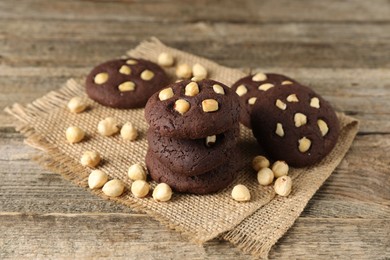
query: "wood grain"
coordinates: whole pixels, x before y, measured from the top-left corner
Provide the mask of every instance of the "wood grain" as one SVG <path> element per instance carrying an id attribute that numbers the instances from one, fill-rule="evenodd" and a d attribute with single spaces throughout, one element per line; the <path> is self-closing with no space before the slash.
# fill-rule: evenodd
<path id="1" fill-rule="evenodd" d="M 15 102 L 27 103 L 59 87 L 70 77 L 84 77 L 95 64 L 118 56 L 151 36 L 156 36 L 169 45 L 216 61 L 227 66 L 284 73 L 313 88 L 331 102 L 337 110 L 345 112 L 361 120 L 361 129 L 350 151 L 336 170 L 311 200 L 299 219 L 271 251 L 270 258 L 280 259 L 390 259 L 390 253 L 390 115 L 388 107 L 390 96 L 390 3 L 386 0 L 311 1 L 307 0 L 292 1 L 284 0 L 205 1 L 71 0 L 67 1 L 37 0 L 1 0 L 0 5 L 0 109 Z M 169 230 L 147 216 L 120 205 L 94 197 L 86 190 L 75 186 L 30 160 L 36 151 L 23 143 L 23 137 L 12 128 L 15 119 L 0 112 L 0 259 L 40 258 L 80 258 L 159 259 L 163 256 L 169 259 L 249 259 L 227 242 L 214 240 L 201 247 L 190 243 L 177 233 Z"/>

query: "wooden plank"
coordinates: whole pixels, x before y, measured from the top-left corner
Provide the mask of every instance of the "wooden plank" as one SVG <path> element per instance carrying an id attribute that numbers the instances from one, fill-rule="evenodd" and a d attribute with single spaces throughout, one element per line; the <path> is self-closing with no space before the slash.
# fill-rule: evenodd
<path id="1" fill-rule="evenodd" d="M 357 0 L 350 0 L 341 2 L 336 0 L 330 0 L 325 2 L 305 0 L 295 1 L 282 0 L 276 1 L 269 0 L 265 1 L 248 0 L 240 1 L 239 7 L 235 1 L 224 1 L 222 5 L 220 1 L 211 2 L 206 0 L 188 1 L 101 1 L 97 0 L 91 1 L 84 1 L 80 0 L 66 1 L 28 0 L 19 0 L 17 6 L 13 0 L 2 0 L 0 7 L 0 16 L 7 18 L 20 18 L 55 20 L 60 19 L 85 20 L 114 20 L 126 22 L 142 21 L 147 22 L 156 21 L 164 23 L 175 22 L 187 22 L 202 21 L 213 22 L 224 21 L 240 23 L 291 22 L 378 22 L 389 22 L 390 7 L 386 0 L 375 0 L 371 1 Z"/>
<path id="2" fill-rule="evenodd" d="M 31 258 L 95 258 L 104 257 L 126 259 L 160 259 L 162 254 L 167 259 L 244 259 L 248 258 L 227 242 L 214 240 L 203 246 L 199 246 L 189 243 L 178 234 L 172 231 L 168 231 L 150 218 L 133 214 L 23 214 L 1 213 L 0 218 L 0 231 L 3 235 L 0 239 L 0 257 L 3 259 L 23 256 Z M 271 258 L 282 258 L 328 259 L 334 257 L 339 258 L 370 259 L 384 259 L 390 256 L 389 247 L 389 239 L 390 225 L 387 219 L 323 219 L 299 218 L 293 227 L 271 251 Z"/>

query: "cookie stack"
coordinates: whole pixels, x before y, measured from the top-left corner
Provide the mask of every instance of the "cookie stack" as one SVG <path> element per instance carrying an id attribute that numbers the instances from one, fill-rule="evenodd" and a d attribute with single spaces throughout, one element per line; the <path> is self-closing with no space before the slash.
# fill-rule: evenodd
<path id="1" fill-rule="evenodd" d="M 208 194 L 224 188 L 232 182 L 236 173 L 236 162 L 237 154 L 235 150 L 239 132 L 239 103 L 237 95 L 226 86 L 221 83 L 211 80 L 193 81 L 185 80 L 180 82 L 169 85 L 164 89 L 154 94 L 148 101 L 145 108 L 145 117 L 150 126 L 147 136 L 149 147 L 146 158 L 146 164 L 150 174 L 155 181 L 167 183 L 174 191 L 198 194 Z"/>

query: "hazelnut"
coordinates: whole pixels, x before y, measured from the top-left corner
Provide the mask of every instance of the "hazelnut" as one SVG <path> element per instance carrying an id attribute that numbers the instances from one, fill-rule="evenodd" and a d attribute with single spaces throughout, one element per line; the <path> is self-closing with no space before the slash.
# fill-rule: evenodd
<path id="1" fill-rule="evenodd" d="M 213 112 L 218 110 L 219 108 L 218 102 L 216 100 L 212 99 L 206 99 L 202 101 L 202 108 L 204 112 Z"/>
<path id="2" fill-rule="evenodd" d="M 115 119 L 111 117 L 108 117 L 103 120 L 101 120 L 98 124 L 98 132 L 102 135 L 107 136 L 111 136 L 118 132 L 119 130 L 118 125 L 116 119 Z"/>
<path id="3" fill-rule="evenodd" d="M 298 98 L 297 98 L 296 94 L 289 94 L 291 95 L 287 96 L 286 100 L 289 102 L 299 102 Z"/>
<path id="4" fill-rule="evenodd" d="M 273 171 L 276 178 L 287 175 L 289 170 L 289 168 L 288 164 L 284 161 L 276 161 L 272 166 L 272 171 Z"/>
<path id="5" fill-rule="evenodd" d="M 153 193 L 152 195 L 154 200 L 158 202 L 163 202 L 167 201 L 171 199 L 173 193 L 172 190 L 168 184 L 164 183 L 159 183 L 154 189 Z"/>
<path id="6" fill-rule="evenodd" d="M 176 76 L 179 78 L 190 78 L 192 74 L 192 70 L 190 66 L 188 64 L 184 63 L 183 64 L 179 64 L 176 69 Z"/>
<path id="7" fill-rule="evenodd" d="M 266 91 L 273 87 L 274 87 L 274 85 L 270 83 L 265 83 L 261 85 L 258 87 L 259 90 Z"/>
<path id="8" fill-rule="evenodd" d="M 137 137 L 138 136 L 138 132 L 136 128 L 135 128 L 131 122 L 126 122 L 122 127 L 120 133 L 123 139 L 126 140 L 134 141 Z"/>
<path id="9" fill-rule="evenodd" d="M 207 136 L 206 139 L 205 143 L 207 147 L 209 147 L 213 146 L 216 142 L 216 135 L 211 135 L 213 136 Z"/>
<path id="10" fill-rule="evenodd" d="M 323 136 L 324 136 L 328 133 L 329 129 L 328 126 L 324 120 L 320 119 L 318 119 L 317 122 L 317 124 L 319 128 L 322 135 Z"/>
<path id="11" fill-rule="evenodd" d="M 247 87 L 246 89 L 245 85 L 239 85 L 236 90 L 236 93 L 240 96 L 242 96 L 247 93 Z"/>
<path id="12" fill-rule="evenodd" d="M 256 171 L 258 172 L 260 169 L 269 167 L 270 166 L 270 162 L 269 161 L 266 157 L 259 155 L 257 156 L 255 156 L 252 161 L 252 168 Z"/>
<path id="13" fill-rule="evenodd" d="M 254 105 L 257 99 L 257 97 L 252 97 L 248 99 L 248 104 L 250 105 Z"/>
<path id="14" fill-rule="evenodd" d="M 294 116 L 294 118 L 295 126 L 298 127 L 305 125 L 307 123 L 307 119 L 306 115 L 305 115 L 301 113 L 296 113 Z"/>
<path id="15" fill-rule="evenodd" d="M 130 91 L 134 91 L 135 89 L 135 83 L 131 81 L 127 81 L 122 83 L 118 86 L 119 91 L 124 92 Z"/>
<path id="16" fill-rule="evenodd" d="M 256 81 L 257 82 L 266 80 L 267 78 L 266 74 L 262 73 L 258 72 L 260 73 L 256 73 L 254 76 L 253 74 L 252 81 Z"/>
<path id="17" fill-rule="evenodd" d="M 262 168 L 257 174 L 257 179 L 259 183 L 260 184 L 264 186 L 268 185 L 272 183 L 274 179 L 274 172 L 269 168 Z"/>
<path id="18" fill-rule="evenodd" d="M 277 194 L 281 196 L 287 196 L 291 193 L 292 185 L 292 179 L 288 176 L 284 176 L 277 178 L 274 185 L 274 189 Z"/>
<path id="19" fill-rule="evenodd" d="M 121 181 L 117 179 L 113 179 L 104 184 L 102 190 L 105 195 L 112 197 L 117 197 L 123 194 L 125 187 L 122 181 Z"/>
<path id="20" fill-rule="evenodd" d="M 225 92 L 222 86 L 217 84 L 215 84 L 212 86 L 215 93 L 224 95 L 225 93 Z"/>
<path id="21" fill-rule="evenodd" d="M 284 136 L 284 132 L 283 125 L 281 123 L 277 123 L 275 132 L 278 136 L 282 137 Z"/>
<path id="22" fill-rule="evenodd" d="M 197 83 L 195 82 L 191 82 L 187 84 L 185 88 L 185 95 L 188 96 L 196 96 L 199 92 L 199 88 Z"/>
<path id="23" fill-rule="evenodd" d="M 310 106 L 316 108 L 320 108 L 320 102 L 318 98 L 317 97 L 313 97 L 310 102 Z"/>
<path id="24" fill-rule="evenodd" d="M 172 98 L 174 95 L 172 88 L 166 88 L 164 89 L 159 92 L 159 97 L 160 101 L 162 101 Z"/>
<path id="25" fill-rule="evenodd" d="M 149 193 L 150 189 L 150 185 L 144 180 L 137 180 L 133 182 L 131 186 L 131 191 L 134 196 L 138 198 L 142 198 L 146 196 Z"/>
<path id="26" fill-rule="evenodd" d="M 169 53 L 165 52 L 163 52 L 159 54 L 157 63 L 161 66 L 165 67 L 169 67 L 173 65 L 174 64 L 174 60 L 173 56 Z"/>
<path id="27" fill-rule="evenodd" d="M 280 84 L 283 85 L 289 85 L 294 83 L 288 80 L 285 81 L 284 81 Z"/>
<path id="28" fill-rule="evenodd" d="M 203 78 L 197 77 L 195 76 L 191 78 L 191 81 L 193 81 L 197 82 L 203 80 Z"/>
<path id="29" fill-rule="evenodd" d="M 101 188 L 108 180 L 108 176 L 103 171 L 99 170 L 93 170 L 90 174 L 88 178 L 88 185 L 90 189 L 94 189 Z"/>
<path id="30" fill-rule="evenodd" d="M 80 160 L 80 162 L 83 166 L 94 167 L 100 163 L 101 158 L 99 153 L 95 151 L 88 151 L 84 152 Z"/>
<path id="31" fill-rule="evenodd" d="M 122 74 L 129 75 L 131 74 L 131 69 L 130 67 L 126 65 L 122 65 L 120 69 L 119 68 L 119 72 Z"/>
<path id="32" fill-rule="evenodd" d="M 99 72 L 96 76 L 95 74 L 94 81 L 95 83 L 101 85 L 99 84 L 104 84 L 106 81 L 107 83 L 107 81 L 109 77 L 108 73 L 104 72 L 100 73 Z"/>
<path id="33" fill-rule="evenodd" d="M 84 111 L 87 107 L 86 101 L 85 103 L 81 97 L 74 97 L 68 102 L 67 106 L 69 110 L 73 113 L 80 113 Z"/>
<path id="34" fill-rule="evenodd" d="M 141 78 L 142 79 L 146 81 L 147 81 L 151 80 L 154 76 L 154 73 L 152 71 L 148 70 L 144 70 L 141 74 L 140 76 Z"/>
<path id="35" fill-rule="evenodd" d="M 201 64 L 197 63 L 194 66 L 193 64 L 192 72 L 193 76 L 194 76 L 200 79 L 204 79 L 206 78 L 208 73 L 207 72 L 207 71 Z"/>
<path id="36" fill-rule="evenodd" d="M 76 126 L 71 126 L 66 129 L 66 138 L 69 143 L 75 143 L 79 142 L 84 138 L 85 134 L 85 132 L 80 128 Z"/>
<path id="37" fill-rule="evenodd" d="M 286 110 L 287 105 L 279 99 L 277 99 L 275 104 L 278 108 L 282 110 Z"/>
<path id="38" fill-rule="evenodd" d="M 146 172 L 142 166 L 138 163 L 131 165 L 128 170 L 128 177 L 132 180 L 146 180 L 147 176 Z"/>
<path id="39" fill-rule="evenodd" d="M 179 99 L 175 101 L 174 109 L 182 115 L 187 112 L 190 108 L 190 103 L 187 101 L 183 99 Z"/>
<path id="40" fill-rule="evenodd" d="M 239 184 L 235 186 L 234 185 L 233 191 L 232 189 L 231 195 L 234 200 L 242 202 L 247 201 L 249 201 L 251 197 L 249 189 L 244 185 L 240 184 Z"/>
<path id="41" fill-rule="evenodd" d="M 304 137 L 298 140 L 299 145 L 298 146 L 299 151 L 303 153 L 309 150 L 311 146 L 311 142 L 309 138 Z"/>
<path id="42" fill-rule="evenodd" d="M 138 63 L 137 61 L 133 59 L 130 59 L 125 62 L 130 65 L 134 65 Z"/>

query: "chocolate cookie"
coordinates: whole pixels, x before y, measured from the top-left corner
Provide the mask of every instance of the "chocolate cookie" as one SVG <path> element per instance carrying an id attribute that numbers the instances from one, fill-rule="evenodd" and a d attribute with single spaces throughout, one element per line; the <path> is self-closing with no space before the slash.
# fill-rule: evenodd
<path id="1" fill-rule="evenodd" d="M 185 80 L 177 83 L 171 84 L 151 97 L 145 107 L 145 117 L 151 128 L 162 136 L 181 138 L 197 139 L 218 134 L 225 132 L 236 124 L 238 124 L 239 116 L 239 105 L 238 96 L 223 84 L 212 80 L 202 80 L 197 82 L 188 80 Z"/>
<path id="2" fill-rule="evenodd" d="M 237 166 L 234 154 L 231 159 L 226 161 L 226 163 L 204 174 L 190 177 L 174 173 L 162 164 L 159 160 L 155 158 L 153 153 L 149 150 L 146 156 L 146 165 L 150 174 L 151 178 L 157 182 L 163 182 L 169 185 L 174 190 L 178 192 L 200 194 L 207 194 L 216 192 L 228 186 L 235 178 L 237 174 Z"/>
<path id="3" fill-rule="evenodd" d="M 169 137 L 163 137 L 149 129 L 147 136 L 149 148 L 153 153 L 155 157 L 169 169 L 174 172 L 180 175 L 189 176 L 199 175 L 219 166 L 227 161 L 236 145 L 237 140 L 239 133 L 239 125 L 223 133 L 200 139 L 180 139 Z"/>
<path id="4" fill-rule="evenodd" d="M 232 90 L 236 92 L 239 96 L 241 109 L 240 112 L 240 122 L 251 129 L 250 120 L 250 116 L 254 103 L 261 100 L 261 96 L 269 89 L 275 86 L 292 84 L 293 83 L 297 83 L 296 81 L 290 78 L 283 75 L 278 74 L 266 73 L 259 73 L 252 75 L 250 75 L 239 80 L 232 85 Z"/>
<path id="5" fill-rule="evenodd" d="M 336 115 L 329 103 L 311 89 L 296 83 L 269 89 L 263 95 L 262 102 L 256 102 L 251 113 L 251 123 L 253 132 L 258 141 L 264 148 L 269 155 L 275 160 L 283 160 L 292 166 L 300 167 L 314 164 L 326 156 L 332 149 L 337 141 L 339 133 L 339 123 Z"/>
<path id="6" fill-rule="evenodd" d="M 117 108 L 136 108 L 143 107 L 151 95 L 167 85 L 169 82 L 168 78 L 164 71 L 156 64 L 142 59 L 129 58 L 129 59 L 112 60 L 101 64 L 94 68 L 87 77 L 86 82 L 86 91 L 89 97 L 102 105 Z"/>

